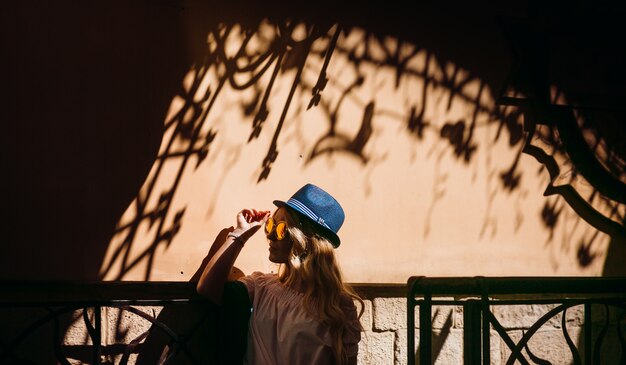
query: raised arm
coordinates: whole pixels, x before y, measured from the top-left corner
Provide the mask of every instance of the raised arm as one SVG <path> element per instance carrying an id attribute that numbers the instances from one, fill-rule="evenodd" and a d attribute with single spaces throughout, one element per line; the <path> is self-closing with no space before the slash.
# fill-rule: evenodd
<path id="1" fill-rule="evenodd" d="M 222 304 L 222 298 L 224 285 L 233 267 L 234 263 L 246 241 L 259 230 L 271 212 L 260 212 L 246 209 L 238 213 L 237 218 L 237 227 L 227 235 L 226 240 L 221 244 L 204 269 L 197 285 L 197 292 L 201 295 L 207 297 L 216 304 Z"/>

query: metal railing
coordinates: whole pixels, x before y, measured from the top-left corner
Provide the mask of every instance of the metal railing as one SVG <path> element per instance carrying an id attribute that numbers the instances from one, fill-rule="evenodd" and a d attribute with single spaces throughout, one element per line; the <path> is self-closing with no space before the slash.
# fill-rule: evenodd
<path id="1" fill-rule="evenodd" d="M 408 364 L 416 364 L 415 308 L 419 307 L 419 364 L 432 364 L 433 306 L 459 306 L 463 308 L 463 356 L 465 364 L 490 364 L 490 330 L 495 331 L 510 350 L 507 365 L 516 362 L 523 364 L 536 363 L 535 358 L 531 362 L 526 359 L 522 350 L 529 354 L 528 342 L 541 326 L 561 313 L 563 335 L 571 351 L 574 364 L 599 364 L 601 345 L 609 323 L 608 314 L 595 337 L 590 325 L 592 312 L 596 304 L 626 309 L 626 278 L 525 278 L 521 277 L 501 278 L 439 278 L 411 277 L 407 285 L 358 284 L 352 285 L 365 300 L 380 297 L 398 297 L 407 294 L 407 342 Z M 147 350 L 149 333 L 144 333 L 127 343 L 111 345 L 102 338 L 102 308 L 111 307 L 150 322 L 152 334 L 159 333 L 169 348 L 166 360 L 184 356 L 187 363 L 203 363 L 205 358 L 197 357 L 189 343 L 204 321 L 216 320 L 215 306 L 195 293 L 195 283 L 183 282 L 94 282 L 0 281 L 0 311 L 15 308 L 44 308 L 38 317 L 29 318 L 19 330 L 0 339 L 0 364 L 13 363 L 20 360 L 15 350 L 35 332 L 44 326 L 52 327 L 52 346 L 56 362 L 68 365 L 67 353 L 74 354 L 80 349 L 85 363 L 101 364 L 107 355 L 121 357 L 118 364 L 125 364 L 131 355 Z M 530 304 L 554 304 L 552 308 L 540 318 L 515 342 L 491 310 L 497 306 L 524 305 Z M 78 349 L 63 344 L 64 329 L 58 318 L 73 311 L 82 311 L 81 316 L 91 343 Z M 566 310 L 579 305 L 584 306 L 584 320 L 581 353 L 567 333 L 565 317 Z M 138 308 L 146 306 L 159 306 L 165 309 L 158 315 L 150 315 Z M 626 358 L 625 341 L 618 325 L 621 344 L 622 360 Z M 182 308 L 182 312 L 172 313 L 169 317 L 164 314 L 166 308 Z M 91 353 L 86 359 L 85 351 Z M 180 325 L 184 318 L 185 326 Z"/>
<path id="2" fill-rule="evenodd" d="M 13 317 L 27 317 L 18 319 L 22 325 L 13 333 L 3 333 L 4 340 L 0 340 L 0 364 L 33 363 L 30 359 L 24 357 L 23 352 L 18 354 L 17 349 L 38 331 L 47 326 L 51 328 L 52 341 L 41 339 L 35 346 L 44 346 L 52 342 L 52 355 L 57 363 L 69 364 L 67 353 L 78 353 L 80 362 L 95 364 L 110 363 L 107 359 L 113 356 L 121 357 L 118 364 L 127 364 L 131 354 L 138 354 L 145 345 L 145 341 L 149 334 L 157 332 L 164 338 L 160 351 L 165 346 L 168 350 L 165 357 L 160 359 L 163 364 L 178 356 L 186 357 L 186 363 L 199 364 L 203 362 L 189 349 L 188 342 L 204 320 L 214 312 L 214 305 L 196 294 L 194 283 L 184 282 L 89 282 L 45 281 L 0 281 L 0 310 L 12 310 Z M 114 307 L 125 313 L 143 318 L 151 324 L 150 331 L 144 333 L 125 344 L 103 345 L 102 309 L 106 307 Z M 76 317 L 83 322 L 91 343 L 84 346 L 69 346 L 63 343 L 68 324 L 62 322 L 61 317 L 66 316 L 70 313 L 83 311 Z M 164 307 L 187 305 L 183 311 L 188 312 L 196 303 L 194 323 L 187 323 L 183 331 L 177 331 L 177 322 L 181 319 L 166 315 Z M 136 307 L 157 306 L 164 308 L 158 316 L 149 314 Z M 3 317 L 2 332 L 10 326 L 9 322 L 16 319 Z M 29 310 L 36 310 L 37 315 L 29 319 Z M 24 352 L 36 352 L 42 349 L 29 349 Z M 22 311 L 15 314 L 16 308 Z M 90 356 L 84 352 L 91 352 Z"/>
<path id="3" fill-rule="evenodd" d="M 440 278 L 412 277 L 408 280 L 407 293 L 407 343 L 408 365 L 416 365 L 416 351 L 419 352 L 419 364 L 424 365 L 433 363 L 432 318 L 432 306 L 461 306 L 463 310 L 463 364 L 491 364 L 491 329 L 495 331 L 511 352 L 505 364 L 550 364 L 550 362 L 533 355 L 528 346 L 529 341 L 541 326 L 558 315 L 562 315 L 561 326 L 564 338 L 571 352 L 574 364 L 599 364 L 603 341 L 609 325 L 609 312 L 607 307 L 604 323 L 596 337 L 592 332 L 592 309 L 596 305 L 617 307 L 621 310 L 626 309 L 626 278 L 521 277 L 460 277 Z M 491 310 L 497 306 L 527 305 L 544 304 L 554 306 L 530 326 L 516 343 Z M 584 306 L 584 318 L 582 342 L 583 354 L 579 351 L 567 332 L 566 311 L 575 306 Z M 617 321 L 617 331 L 622 348 L 621 363 L 626 360 L 626 351 L 624 338 L 620 325 L 621 317 Z M 419 350 L 415 345 L 415 307 L 419 307 Z M 521 352 L 525 349 L 531 361 Z"/>
<path id="4" fill-rule="evenodd" d="M 101 364 L 115 363 L 122 365 L 134 362 L 138 364 L 171 363 L 199 364 L 222 363 L 217 352 L 225 332 L 220 330 L 220 326 L 229 326 L 229 323 L 220 323 L 219 309 L 209 301 L 197 295 L 194 282 L 79 282 L 57 281 L 0 281 L 0 364 L 20 364 L 31 360 L 22 356 L 25 351 L 27 357 L 40 350 L 39 346 L 49 346 L 49 360 L 37 362 L 67 364 L 74 362 Z M 125 336 L 120 339 L 103 338 L 102 334 L 113 326 L 113 331 L 126 332 L 125 328 L 120 329 L 118 324 L 107 323 L 107 312 L 112 308 L 117 311 L 116 316 L 139 317 L 149 322 L 149 330 L 131 337 Z M 362 298 L 371 300 L 383 297 L 403 297 L 406 292 L 406 284 L 353 284 L 352 286 Z M 71 326 L 78 324 L 89 340 L 77 345 L 64 341 Z M 17 308 L 20 322 L 17 330 L 7 333 L 8 322 L 15 319 L 2 315 L 7 312 L 15 313 Z M 159 313 L 150 313 L 149 306 L 163 307 Z M 42 334 L 34 345 L 28 339 Z M 36 315 L 24 314 L 26 310 L 36 311 Z M 72 323 L 63 322 L 72 313 Z"/>

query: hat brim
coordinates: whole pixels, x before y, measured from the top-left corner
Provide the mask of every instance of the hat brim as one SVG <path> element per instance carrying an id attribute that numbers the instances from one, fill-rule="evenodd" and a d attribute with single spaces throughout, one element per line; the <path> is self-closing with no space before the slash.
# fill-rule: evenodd
<path id="1" fill-rule="evenodd" d="M 318 228 L 324 236 L 326 238 L 330 241 L 334 248 L 339 247 L 340 243 L 340 239 L 338 235 L 333 231 L 314 220 L 310 217 L 298 207 L 290 203 L 279 200 L 274 200 L 273 204 L 278 207 L 286 207 L 291 209 L 301 217 L 315 224 L 316 228 Z"/>

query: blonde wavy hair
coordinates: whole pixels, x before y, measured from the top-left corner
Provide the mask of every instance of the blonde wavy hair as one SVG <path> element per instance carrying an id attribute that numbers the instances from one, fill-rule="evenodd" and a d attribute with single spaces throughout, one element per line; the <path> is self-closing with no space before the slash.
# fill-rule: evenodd
<path id="1" fill-rule="evenodd" d="M 280 267 L 278 275 L 280 282 L 287 286 L 296 287 L 300 286 L 304 291 L 304 307 L 312 315 L 317 317 L 323 322 L 329 325 L 335 335 L 334 342 L 334 356 L 337 364 L 347 364 L 348 358 L 344 348 L 342 339 L 346 329 L 347 317 L 341 307 L 341 301 L 347 299 L 361 303 L 358 318 L 362 316 L 364 308 L 364 302 L 351 287 L 343 282 L 342 274 L 337 264 L 332 243 L 327 239 L 319 229 L 307 219 L 300 219 L 297 214 L 285 207 L 288 224 L 288 238 L 292 240 L 291 259 Z"/>

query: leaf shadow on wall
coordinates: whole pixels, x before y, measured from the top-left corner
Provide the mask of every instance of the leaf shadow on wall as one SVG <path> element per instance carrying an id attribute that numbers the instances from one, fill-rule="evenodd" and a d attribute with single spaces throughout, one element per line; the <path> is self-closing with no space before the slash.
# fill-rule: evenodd
<path id="1" fill-rule="evenodd" d="M 258 182 L 267 179 L 279 154 L 279 140 L 295 93 L 313 95 L 308 106 L 321 108 L 328 121 L 326 132 L 316 141 L 308 154 L 306 164 L 321 156 L 341 153 L 353 156 L 364 165 L 375 163 L 365 150 L 373 135 L 373 120 L 388 111 L 377 110 L 375 100 L 362 102 L 362 118 L 356 135 L 348 135 L 336 130 L 339 109 L 346 98 L 357 98 L 352 92 L 363 84 L 365 77 L 360 75 L 349 85 L 343 89 L 336 103 L 331 107 L 332 100 L 320 99 L 323 88 L 334 81 L 326 79 L 326 61 L 319 71 L 318 81 L 314 86 L 301 78 L 307 59 L 314 56 L 327 61 L 334 54 L 348 54 L 351 64 L 358 76 L 358 65 L 369 62 L 396 69 L 398 81 L 405 77 L 422 77 L 425 97 L 427 87 L 432 84 L 449 90 L 448 106 L 457 97 L 475 105 L 471 121 L 460 120 L 445 123 L 441 129 L 423 119 L 425 104 L 421 105 L 419 115 L 415 111 L 418 106 L 412 106 L 401 119 L 407 126 L 407 132 L 415 136 L 418 143 L 426 130 L 441 136 L 441 149 L 451 149 L 462 164 L 471 163 L 477 143 L 473 137 L 479 111 L 486 111 L 481 103 L 484 81 L 476 94 L 468 93 L 460 87 L 474 77 L 455 80 L 455 75 L 438 79 L 426 69 L 423 73 L 405 66 L 406 61 L 417 55 L 417 51 L 399 61 L 391 49 L 386 50 L 387 58 L 376 60 L 367 52 L 357 57 L 354 50 L 335 44 L 341 32 L 351 32 L 339 24 L 331 26 L 304 23 L 308 37 L 295 42 L 288 31 L 293 26 L 293 22 L 273 23 L 276 32 L 263 53 L 252 53 L 247 48 L 249 42 L 258 30 L 252 26 L 221 24 L 212 29 L 207 38 L 212 40 L 201 63 L 194 65 L 193 79 L 185 91 L 177 96 L 184 100 L 184 106 L 167 121 L 165 127 L 167 138 L 153 168 L 153 173 L 145 184 L 145 188 L 134 203 L 133 218 L 118 228 L 116 234 L 124 235 L 123 242 L 116 247 L 101 273 L 101 277 L 107 276 L 119 279 L 139 264 L 146 262 L 145 278 L 149 279 L 155 252 L 161 246 L 168 247 L 179 230 L 185 213 L 184 207 L 175 212 L 173 223 L 165 224 L 187 164 L 195 163 L 197 169 L 208 155 L 211 143 L 219 131 L 208 126 L 206 121 L 216 100 L 225 87 L 240 91 L 252 88 L 255 94 L 251 102 L 241 105 L 245 115 L 254 115 L 249 140 L 256 138 L 266 126 L 264 122 L 268 112 L 267 102 L 276 78 L 280 75 L 290 75 L 290 71 L 296 72 L 273 133 L 273 137 L 263 160 Z M 495 109 L 491 111 L 500 129 L 507 128 L 512 149 L 521 139 L 521 127 L 518 121 Z M 143 222 L 148 222 L 150 227 L 156 226 L 152 241 L 140 254 L 129 257 L 138 229 Z M 175 179 L 165 188 L 160 191 L 155 190 L 165 162 L 177 160 Z M 515 181 L 520 175 L 516 160 L 507 172 L 501 172 L 506 189 L 511 191 L 517 188 Z M 233 55 L 226 54 L 227 39 L 237 29 L 243 38 Z M 215 72 L 215 85 L 201 91 L 202 80 L 211 72 Z M 364 43 L 378 42 L 377 47 L 385 47 L 381 37 L 366 32 Z M 311 45 L 319 39 L 328 41 L 325 49 L 311 49 Z M 265 89 L 257 82 L 266 73 L 272 73 Z M 159 194 L 158 203 L 154 208 L 148 208 L 147 202 Z M 441 58 L 436 61 L 443 70 L 448 61 Z M 249 81 L 241 82 L 242 76 L 247 76 Z"/>
<path id="2" fill-rule="evenodd" d="M 244 23 L 223 21 L 209 24 L 209 35 L 197 38 L 209 40 L 204 52 L 192 69 L 193 79 L 178 95 L 185 105 L 166 122 L 165 131 L 170 133 L 153 167 L 154 172 L 144 184 L 145 188 L 134 203 L 133 217 L 115 231 L 123 238 L 100 273 L 100 277 L 122 278 L 138 265 L 145 265 L 144 278 L 149 280 L 156 251 L 170 246 L 184 221 L 185 207 L 172 211 L 172 204 L 187 165 L 200 166 L 210 154 L 211 143 L 220 132 L 206 122 L 225 87 L 240 92 L 251 90 L 253 97 L 240 105 L 243 115 L 251 117 L 249 142 L 257 138 L 268 126 L 268 103 L 278 77 L 290 78 L 289 89 L 281 110 L 272 114 L 277 118 L 266 154 L 261 163 L 257 184 L 267 179 L 280 155 L 279 148 L 290 108 L 295 104 L 297 113 L 303 112 L 293 95 L 311 95 L 307 108 L 319 108 L 326 119 L 325 130 L 306 154 L 306 164 L 322 156 L 347 153 L 366 167 L 381 162 L 385 158 L 373 159 L 367 147 L 374 138 L 373 124 L 379 117 L 394 114 L 378 106 L 376 99 L 362 100 L 355 93 L 367 80 L 358 67 L 367 63 L 396 70 L 395 88 L 404 78 L 415 77 L 421 80 L 421 99 L 393 115 L 407 125 L 405 132 L 414 137 L 416 145 L 423 141 L 425 133 L 438 136 L 438 153 L 450 151 L 460 164 L 467 166 L 475 162 L 476 151 L 481 143 L 476 137 L 477 130 L 482 127 L 477 118 L 480 113 L 489 113 L 489 125 L 497 125 L 497 133 L 491 143 L 507 138 L 508 145 L 518 153 L 508 168 L 488 172 L 500 177 L 499 185 L 491 187 L 481 235 L 496 234 L 498 217 L 490 212 L 496 195 L 513 193 L 519 189 L 523 174 L 519 166 L 524 140 L 524 133 L 521 122 L 522 111 L 488 106 L 481 102 L 486 88 L 494 90 L 501 86 L 506 75 L 489 64 L 479 64 L 471 54 L 451 53 L 448 48 L 454 36 L 444 32 L 439 42 L 399 30 L 365 31 L 356 45 L 343 44 L 342 39 L 357 30 L 351 22 L 331 23 L 307 19 L 300 23 L 277 16 L 270 21 L 260 16 L 255 21 Z M 471 117 L 445 121 L 440 125 L 426 118 L 430 86 L 445 90 L 448 110 L 456 99 L 462 100 L 472 108 Z M 359 128 L 352 135 L 338 130 L 339 108 L 348 98 L 362 109 Z M 347 66 L 355 76 L 351 83 L 342 86 L 327 76 L 330 58 L 344 55 L 349 61 Z M 141 223 L 156 228 L 149 244 L 138 254 L 130 256 Z M 164 188 L 156 189 L 164 163 L 178 160 L 176 177 Z M 548 231 L 552 232 L 558 221 L 558 216 L 547 204 L 543 211 L 534 213 L 543 218 Z M 274 29 L 270 35 L 264 34 L 266 44 L 260 49 L 251 48 L 250 43 L 258 34 L 263 21 Z M 303 72 L 310 67 L 308 60 L 314 57 L 322 61 L 317 70 L 317 82 L 303 78 Z M 426 51 L 426 66 L 422 69 L 411 68 L 409 60 Z M 306 36 L 295 40 L 291 34 L 299 25 L 304 27 Z M 209 88 L 202 89 L 202 81 L 210 73 L 214 73 L 214 81 Z M 323 98 L 324 89 L 335 88 L 337 100 Z M 588 265 L 597 256 L 581 254 L 581 266 Z M 431 215 L 436 207 L 431 205 L 425 224 L 426 236 L 430 230 Z M 481 82 L 477 91 L 467 91 L 465 86 L 476 80 Z M 465 21 L 447 20 L 454 25 L 448 32 L 464 27 Z M 411 53 L 401 53 L 403 43 L 414 45 Z M 520 225 L 525 212 L 519 211 L 516 227 Z M 239 44 L 228 43 L 232 36 L 241 38 Z M 390 33 L 397 37 L 396 44 L 387 40 Z M 471 68 L 469 73 L 462 73 L 460 64 Z M 159 202 L 150 208 L 147 203 L 157 197 Z M 427 21 L 417 27 L 435 26 Z M 233 155 L 241 156 L 242 144 Z M 382 56 L 373 53 L 372 49 L 382 50 Z M 473 46 L 480 47 L 476 37 Z M 466 33 L 477 31 L 469 27 Z M 426 50 L 421 43 L 433 48 Z M 215 184 L 221 189 L 221 181 Z M 365 50 L 357 48 L 364 44 Z"/>

